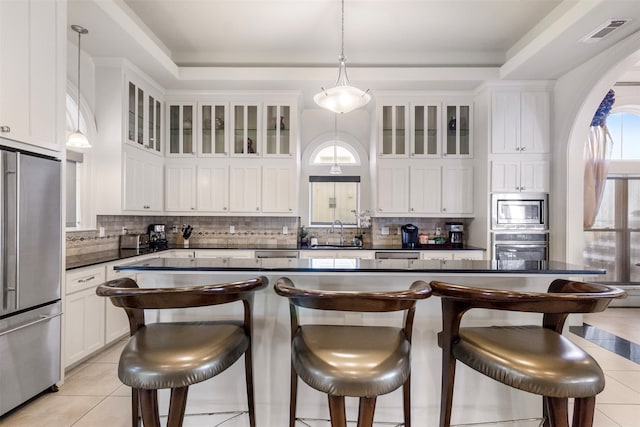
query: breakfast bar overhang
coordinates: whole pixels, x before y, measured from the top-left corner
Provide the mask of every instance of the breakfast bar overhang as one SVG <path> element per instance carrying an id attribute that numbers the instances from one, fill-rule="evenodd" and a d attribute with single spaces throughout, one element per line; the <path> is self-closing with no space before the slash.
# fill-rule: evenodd
<path id="1" fill-rule="evenodd" d="M 465 285 L 510 290 L 544 292 L 555 278 L 565 278 L 586 281 L 605 272 L 558 262 L 507 262 L 466 260 L 458 261 L 390 259 L 375 260 L 319 258 L 303 259 L 269 258 L 261 259 L 221 258 L 160 258 L 114 267 L 123 274 L 134 275 L 141 287 L 182 286 L 223 283 L 263 275 L 269 278 L 270 286 L 256 295 L 254 317 L 254 343 L 253 354 L 257 420 L 258 426 L 284 426 L 288 424 L 290 352 L 289 302 L 273 292 L 273 285 L 279 277 L 288 276 L 298 287 L 332 290 L 361 290 L 374 291 L 406 289 L 416 280 L 436 280 Z M 458 364 L 452 424 L 487 423 L 510 420 L 521 420 L 505 425 L 529 427 L 539 425 L 543 407 L 539 397 L 507 387 Z M 414 425 L 438 425 L 440 393 L 441 351 L 437 344 L 437 333 L 442 329 L 440 301 L 436 296 L 417 303 L 412 345 L 412 416 Z M 246 408 L 242 366 L 238 364 L 214 379 L 192 386 L 186 414 L 197 414 L 206 411 L 231 411 Z M 325 426 L 329 424 L 318 420 L 329 418 L 326 396 L 299 382 L 297 417 L 305 420 L 299 426 Z M 315 310 L 305 310 L 300 313 L 309 320 L 345 324 L 369 324 L 398 325 L 401 320 L 397 314 L 322 312 Z M 464 317 L 467 324 L 540 324 L 540 315 L 476 310 Z M 378 398 L 374 425 L 402 426 L 402 399 L 400 389 Z M 149 313 L 146 321 L 207 320 L 212 319 L 212 308 L 202 308 L 187 317 L 180 309 L 169 313 Z M 214 316 L 241 316 L 241 306 L 231 306 L 215 308 Z M 347 399 L 347 420 L 357 419 L 358 401 Z M 221 425 L 226 426 L 248 426 L 246 414 Z M 167 408 L 168 394 L 160 393 L 161 412 Z M 581 323 L 581 318 L 571 315 L 568 324 Z"/>

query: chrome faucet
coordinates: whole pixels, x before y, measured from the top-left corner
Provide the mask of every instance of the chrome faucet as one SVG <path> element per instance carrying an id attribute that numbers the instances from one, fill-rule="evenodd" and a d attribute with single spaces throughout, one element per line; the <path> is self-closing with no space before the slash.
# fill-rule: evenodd
<path id="1" fill-rule="evenodd" d="M 343 245 L 344 243 L 344 233 L 343 235 L 344 229 L 343 224 L 340 220 L 336 220 L 332 223 L 331 228 L 331 233 L 335 232 L 334 231 L 334 226 L 337 224 L 341 225 L 340 226 L 340 243 L 338 244 Z"/>

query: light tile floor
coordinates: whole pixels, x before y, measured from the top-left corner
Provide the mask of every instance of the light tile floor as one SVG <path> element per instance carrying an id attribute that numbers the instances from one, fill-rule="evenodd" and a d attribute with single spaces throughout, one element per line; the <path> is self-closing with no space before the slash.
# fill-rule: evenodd
<path id="1" fill-rule="evenodd" d="M 65 382 L 58 393 L 45 394 L 0 419 L 0 427 L 129 427 L 130 390 L 121 384 L 117 377 L 116 368 L 123 341 L 111 347 L 82 364 L 67 372 Z M 575 341 L 596 358 L 605 371 L 607 383 L 605 390 L 597 397 L 595 427 L 640 427 L 640 365 L 573 334 L 569 334 Z M 585 323 L 592 325 L 635 343 L 640 344 L 640 308 L 610 308 L 604 312 L 585 316 Z M 248 421 L 243 421 L 243 416 L 233 422 L 233 426 L 248 425 Z M 214 427 L 222 420 L 208 420 L 207 425 Z M 225 423 L 220 426 L 225 427 L 232 423 Z M 185 427 L 191 424 L 185 420 Z"/>

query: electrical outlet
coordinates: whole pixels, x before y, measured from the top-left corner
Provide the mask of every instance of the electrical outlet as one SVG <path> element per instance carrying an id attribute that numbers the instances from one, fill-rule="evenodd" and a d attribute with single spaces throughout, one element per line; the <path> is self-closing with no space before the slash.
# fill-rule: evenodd
<path id="1" fill-rule="evenodd" d="M 99 227 L 99 237 L 103 238 L 104 236 L 105 238 L 105 228 L 103 227 Z"/>
<path id="2" fill-rule="evenodd" d="M 235 232 L 235 227 L 234 225 L 230 225 L 229 229 L 229 233 L 232 234 L 236 233 Z"/>
<path id="3" fill-rule="evenodd" d="M 388 226 L 385 226 L 381 227 L 381 235 L 389 235 L 389 228 Z"/>
<path id="4" fill-rule="evenodd" d="M 288 226 L 283 226 L 282 230 L 282 234 L 285 235 L 289 234 L 288 233 Z"/>

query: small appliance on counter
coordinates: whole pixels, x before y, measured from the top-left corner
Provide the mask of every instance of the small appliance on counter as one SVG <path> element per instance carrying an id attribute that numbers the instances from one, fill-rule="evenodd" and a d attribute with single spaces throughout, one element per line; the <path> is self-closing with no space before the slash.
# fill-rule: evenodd
<path id="1" fill-rule="evenodd" d="M 152 224 L 148 226 L 149 243 L 149 247 L 154 250 L 164 249 L 168 249 L 168 242 L 166 238 L 166 228 L 165 224 Z"/>
<path id="2" fill-rule="evenodd" d="M 447 222 L 445 225 L 445 229 L 448 233 L 448 238 L 450 243 L 452 247 L 463 247 L 463 227 L 464 227 L 462 222 Z"/>
<path id="3" fill-rule="evenodd" d="M 413 249 L 418 246 L 418 242 L 419 236 L 418 227 L 412 224 L 406 224 L 401 227 L 402 243 L 402 248 L 408 248 Z"/>
<path id="4" fill-rule="evenodd" d="M 120 249 L 135 249 L 137 250 L 149 248 L 150 244 L 150 239 L 149 234 L 125 234 L 120 236 Z"/>

